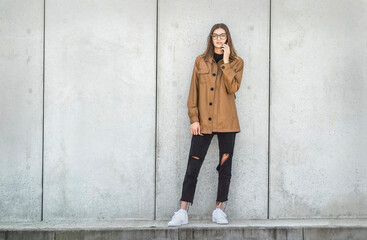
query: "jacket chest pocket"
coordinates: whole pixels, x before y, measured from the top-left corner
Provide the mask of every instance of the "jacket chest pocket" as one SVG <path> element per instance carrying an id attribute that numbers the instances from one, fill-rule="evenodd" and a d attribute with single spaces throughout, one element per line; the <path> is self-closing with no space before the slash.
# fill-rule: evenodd
<path id="1" fill-rule="evenodd" d="M 208 82 L 210 78 L 209 74 L 209 70 L 208 68 L 204 69 L 206 68 L 202 69 L 199 69 L 198 72 L 198 79 L 199 83 L 203 84 Z"/>

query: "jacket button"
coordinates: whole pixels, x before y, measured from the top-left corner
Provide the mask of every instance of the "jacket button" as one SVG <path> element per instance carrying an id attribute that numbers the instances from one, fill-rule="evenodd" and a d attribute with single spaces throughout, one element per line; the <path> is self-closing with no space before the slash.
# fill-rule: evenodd
<path id="1" fill-rule="evenodd" d="M 223 69 L 226 67 L 224 66 L 220 67 Z"/>
<path id="2" fill-rule="evenodd" d="M 209 105 L 212 105 L 212 102 L 210 102 Z"/>
<path id="3" fill-rule="evenodd" d="M 213 87 L 209 90 L 213 91 L 215 89 Z"/>
<path id="4" fill-rule="evenodd" d="M 211 75 L 216 76 L 216 74 L 214 73 Z"/>
<path id="5" fill-rule="evenodd" d="M 211 117 L 207 118 L 210 120 L 211 120 Z"/>

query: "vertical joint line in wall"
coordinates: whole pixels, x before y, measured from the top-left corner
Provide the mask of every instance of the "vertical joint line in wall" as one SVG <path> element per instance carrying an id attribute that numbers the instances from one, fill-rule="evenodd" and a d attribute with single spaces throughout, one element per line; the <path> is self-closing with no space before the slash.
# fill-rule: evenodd
<path id="1" fill-rule="evenodd" d="M 44 203 L 44 125 L 45 99 L 45 5 L 46 0 L 44 0 L 43 3 L 43 65 L 42 63 L 43 69 L 43 74 L 42 79 L 43 83 L 42 106 L 42 165 L 41 184 L 41 221 L 43 221 L 44 217 L 43 207 Z"/>
<path id="2" fill-rule="evenodd" d="M 267 210 L 267 219 L 271 218 L 270 217 L 270 122 L 271 96 L 271 89 L 270 91 L 271 83 L 271 0 L 269 0 L 269 25 L 269 63 L 268 61 L 269 67 L 269 71 L 268 76 L 269 82 L 268 99 L 269 97 L 268 110 L 268 183 Z"/>
<path id="3" fill-rule="evenodd" d="M 302 226 L 302 240 L 304 240 L 304 228 Z"/>
<path id="4" fill-rule="evenodd" d="M 155 158 L 154 177 L 154 190 L 155 188 L 154 197 L 154 220 L 156 220 L 156 208 L 157 186 L 157 180 L 156 182 L 157 176 L 156 178 L 157 172 L 157 154 L 158 148 L 157 150 L 158 133 L 157 129 L 158 124 L 157 120 L 158 120 L 157 114 L 158 110 L 158 18 L 159 20 L 158 11 L 158 6 L 159 0 L 156 0 L 156 77 L 155 75 L 156 82 L 156 86 L 155 113 L 155 146 L 154 150 L 155 154 L 154 160 Z"/>

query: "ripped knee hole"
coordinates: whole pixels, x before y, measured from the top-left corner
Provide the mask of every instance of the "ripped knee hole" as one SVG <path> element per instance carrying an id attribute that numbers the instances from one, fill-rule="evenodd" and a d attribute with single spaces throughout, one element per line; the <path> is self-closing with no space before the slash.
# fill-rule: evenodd
<path id="1" fill-rule="evenodd" d="M 228 158 L 230 154 L 228 153 L 224 153 L 226 154 L 223 154 L 221 161 L 221 165 L 223 165 L 223 164 Z"/>
<path id="2" fill-rule="evenodd" d="M 192 156 L 192 157 L 192 158 L 199 159 L 201 158 L 194 156 Z"/>

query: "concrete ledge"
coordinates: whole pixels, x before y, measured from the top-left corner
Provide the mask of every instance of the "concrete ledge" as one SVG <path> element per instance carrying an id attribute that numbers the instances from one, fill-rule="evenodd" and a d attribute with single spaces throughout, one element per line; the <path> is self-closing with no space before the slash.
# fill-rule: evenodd
<path id="1" fill-rule="evenodd" d="M 31 240 L 35 239 L 40 240 L 65 240 L 69 239 L 78 240 L 110 239 L 114 240 L 121 239 L 211 239 L 240 239 L 283 240 L 325 240 L 329 239 L 337 240 L 347 239 L 358 240 L 367 240 L 367 219 L 361 219 L 288 219 L 286 220 L 230 220 L 229 225 L 219 225 L 207 220 L 189 220 L 189 224 L 179 227 L 167 227 L 168 220 L 160 221 L 139 220 L 129 221 L 77 221 L 79 222 L 62 221 L 32 222 L 0 223 L 0 240 L 17 240 L 24 239 Z"/>

